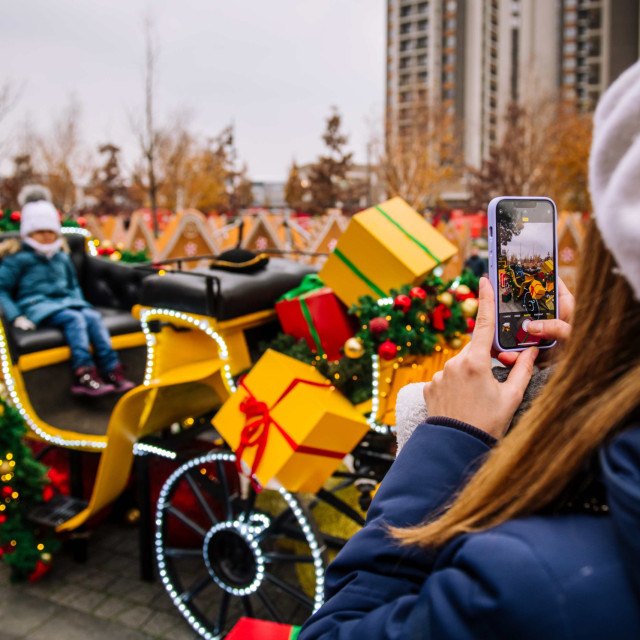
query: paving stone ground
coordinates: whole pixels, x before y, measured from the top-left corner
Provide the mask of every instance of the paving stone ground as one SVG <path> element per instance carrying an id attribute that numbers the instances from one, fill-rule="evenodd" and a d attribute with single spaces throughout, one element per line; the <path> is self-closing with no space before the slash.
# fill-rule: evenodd
<path id="1" fill-rule="evenodd" d="M 0 640 L 140 640 L 155 639 L 192 640 L 198 637 L 174 607 L 160 582 L 149 583 L 140 580 L 138 572 L 138 530 L 123 524 L 103 523 L 94 532 L 89 542 L 88 560 L 81 564 L 75 562 L 68 551 L 63 550 L 54 555 L 52 570 L 36 584 L 9 585 L 9 569 L 0 563 Z"/>

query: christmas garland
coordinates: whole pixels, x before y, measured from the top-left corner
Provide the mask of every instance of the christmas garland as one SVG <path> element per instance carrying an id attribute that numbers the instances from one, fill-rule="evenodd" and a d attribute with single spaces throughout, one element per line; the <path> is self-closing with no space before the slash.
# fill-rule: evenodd
<path id="1" fill-rule="evenodd" d="M 18 582 L 27 579 L 34 581 L 49 570 L 51 561 L 51 554 L 58 549 L 59 543 L 48 530 L 42 530 L 29 520 L 29 514 L 34 506 L 44 501 L 43 492 L 50 493 L 46 472 L 47 468 L 35 460 L 31 451 L 24 442 L 26 427 L 19 413 L 0 397 L 0 559 L 11 568 L 11 582 Z"/>
<path id="2" fill-rule="evenodd" d="M 461 334 L 474 330 L 477 307 L 477 296 L 479 280 L 469 271 L 465 271 L 459 278 L 445 283 L 440 278 L 433 276 L 426 279 L 421 286 L 406 285 L 397 290 L 393 290 L 390 298 L 377 300 L 365 295 L 348 311 L 358 317 L 360 329 L 355 336 L 347 340 L 343 348 L 344 356 L 337 360 L 331 360 L 312 351 L 306 342 L 280 332 L 272 342 L 260 344 L 261 353 L 270 348 L 314 366 L 326 377 L 355 405 L 372 398 L 372 380 L 371 355 L 377 354 L 383 359 L 393 359 L 410 355 L 421 356 L 430 355 L 443 338 L 455 349 L 462 345 Z"/>

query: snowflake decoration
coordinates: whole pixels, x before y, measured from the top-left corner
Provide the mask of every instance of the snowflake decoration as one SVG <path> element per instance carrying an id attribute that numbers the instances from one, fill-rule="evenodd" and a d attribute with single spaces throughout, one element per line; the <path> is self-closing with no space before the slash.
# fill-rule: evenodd
<path id="1" fill-rule="evenodd" d="M 561 258 L 564 263 L 569 263 L 573 262 L 575 255 L 575 254 L 574 250 L 568 247 L 565 247 L 561 252 Z"/>
<path id="2" fill-rule="evenodd" d="M 146 246 L 145 240 L 142 238 L 138 238 L 134 241 L 133 246 L 133 248 L 137 251 L 139 252 L 145 250 Z"/>
<path id="3" fill-rule="evenodd" d="M 186 242 L 184 249 L 186 256 L 191 257 L 196 255 L 197 253 L 198 248 L 196 243 L 192 242 L 188 242 L 187 244 Z"/>
<path id="4" fill-rule="evenodd" d="M 257 249 L 261 251 L 266 249 L 268 244 L 267 238 L 263 236 L 259 236 L 256 241 L 256 245 Z"/>

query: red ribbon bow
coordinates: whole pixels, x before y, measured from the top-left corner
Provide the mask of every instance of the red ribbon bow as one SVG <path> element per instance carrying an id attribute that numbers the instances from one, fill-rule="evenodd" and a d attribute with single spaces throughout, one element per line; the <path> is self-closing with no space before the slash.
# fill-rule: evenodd
<path id="1" fill-rule="evenodd" d="M 433 311 L 431 315 L 431 321 L 433 328 L 439 331 L 445 331 L 445 320 L 451 317 L 451 311 L 447 306 L 443 304 L 439 304 Z"/>
<path id="2" fill-rule="evenodd" d="M 239 386 L 245 390 L 247 395 L 240 404 L 240 411 L 246 415 L 246 421 L 240 436 L 240 442 L 237 448 L 235 465 L 239 473 L 244 473 L 241 462 L 242 456 L 246 448 L 256 447 L 256 452 L 250 470 L 250 476 L 251 484 L 258 493 L 262 488 L 255 477 L 256 472 L 264 454 L 268 440 L 269 430 L 272 425 L 278 430 L 294 452 L 343 459 L 344 453 L 313 447 L 298 445 L 280 425 L 272 418 L 271 411 L 299 384 L 307 384 L 313 386 L 329 388 L 331 383 L 322 383 L 295 378 L 271 407 L 256 398 L 246 385 L 244 380 L 240 381 Z"/>

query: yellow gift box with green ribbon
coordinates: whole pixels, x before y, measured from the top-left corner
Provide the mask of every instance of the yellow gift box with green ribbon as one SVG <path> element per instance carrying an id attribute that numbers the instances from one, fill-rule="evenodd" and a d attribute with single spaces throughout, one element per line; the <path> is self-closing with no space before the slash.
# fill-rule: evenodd
<path id="1" fill-rule="evenodd" d="M 320 279 L 348 306 L 355 304 L 361 296 L 369 295 L 375 298 L 388 297 L 392 288 L 396 289 L 405 284 L 419 284 L 432 269 L 450 259 L 457 252 L 457 248 L 432 226 L 400 197 L 396 197 L 357 214 L 352 219 L 319 274 Z"/>

